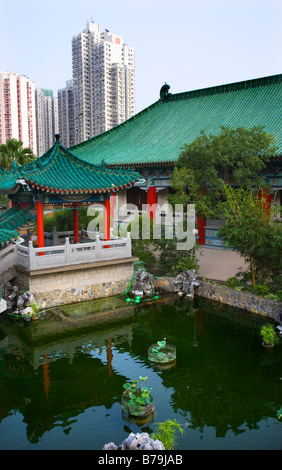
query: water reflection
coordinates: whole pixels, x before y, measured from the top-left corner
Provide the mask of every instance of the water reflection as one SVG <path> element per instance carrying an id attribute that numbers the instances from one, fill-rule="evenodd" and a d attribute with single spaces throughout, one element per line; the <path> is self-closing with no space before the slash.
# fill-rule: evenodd
<path id="1" fill-rule="evenodd" d="M 172 298 L 136 307 L 129 307 L 117 299 L 108 300 L 98 308 L 96 303 L 89 302 L 50 312 L 49 316 L 37 323 L 2 317 L 0 321 L 0 355 L 1 411 L 0 434 L 9 426 L 13 431 L 11 439 L 6 435 L 2 441 L 2 448 L 14 448 L 17 444 L 17 425 L 12 424 L 12 416 L 19 415 L 26 427 L 26 441 L 21 441 L 20 448 L 37 448 L 80 448 L 99 449 L 108 441 L 121 442 L 130 431 L 135 432 L 138 428 L 124 421 L 121 414 L 120 403 L 123 383 L 141 376 L 148 376 L 148 385 L 152 387 L 156 408 L 155 422 L 173 418 L 188 428 L 179 442 L 179 449 L 193 448 L 193 440 L 198 436 L 204 436 L 207 428 L 215 430 L 211 441 L 229 437 L 221 442 L 224 449 L 237 437 L 244 434 L 243 448 L 248 448 L 248 435 L 252 429 L 264 434 L 264 419 L 271 418 L 274 431 L 282 426 L 275 418 L 281 403 L 281 343 L 270 356 L 260 347 L 259 328 L 263 319 L 201 299 L 191 300 Z M 177 348 L 177 362 L 174 368 L 167 370 L 155 370 L 147 359 L 147 349 L 149 345 L 164 337 Z M 264 441 L 265 449 L 280 445 L 272 435 L 271 442 Z"/>

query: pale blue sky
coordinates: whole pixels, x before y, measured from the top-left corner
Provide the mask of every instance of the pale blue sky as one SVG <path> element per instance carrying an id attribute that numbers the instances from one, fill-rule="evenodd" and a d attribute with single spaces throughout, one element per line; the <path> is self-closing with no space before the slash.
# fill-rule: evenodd
<path id="1" fill-rule="evenodd" d="M 125 42 L 135 48 L 136 70 L 136 113 L 159 99 L 159 90 L 166 81 L 171 87 L 171 93 L 177 93 L 212 86 L 281 73 L 282 53 L 282 0 L 98 0 L 50 0 L 45 2 L 38 0 L 0 0 L 0 69 L 19 73 L 27 76 L 35 82 L 36 88 L 53 89 L 55 97 L 58 89 L 64 87 L 66 81 L 72 78 L 71 45 L 72 36 L 82 31 L 91 19 L 100 25 L 102 31 L 106 28 L 123 37 Z"/>

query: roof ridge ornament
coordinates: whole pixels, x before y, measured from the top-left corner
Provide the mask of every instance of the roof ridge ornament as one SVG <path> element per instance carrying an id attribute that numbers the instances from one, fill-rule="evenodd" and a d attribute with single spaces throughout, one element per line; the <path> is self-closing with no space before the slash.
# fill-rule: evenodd
<path id="1" fill-rule="evenodd" d="M 169 93 L 170 88 L 170 84 L 169 86 L 165 81 L 165 84 L 161 87 L 160 92 L 160 97 L 161 101 L 166 101 L 170 99 L 171 95 L 171 93 Z"/>

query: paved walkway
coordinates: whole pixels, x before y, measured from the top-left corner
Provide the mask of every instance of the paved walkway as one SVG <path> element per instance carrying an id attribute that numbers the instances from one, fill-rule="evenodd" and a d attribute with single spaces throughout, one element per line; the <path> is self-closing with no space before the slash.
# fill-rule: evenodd
<path id="1" fill-rule="evenodd" d="M 233 276 L 239 271 L 246 269 L 247 265 L 245 263 L 244 259 L 235 252 L 228 250 L 213 248 L 200 247 L 197 251 L 197 257 L 200 267 L 198 274 L 200 276 L 209 279 L 221 281 L 225 281 L 229 278 Z"/>

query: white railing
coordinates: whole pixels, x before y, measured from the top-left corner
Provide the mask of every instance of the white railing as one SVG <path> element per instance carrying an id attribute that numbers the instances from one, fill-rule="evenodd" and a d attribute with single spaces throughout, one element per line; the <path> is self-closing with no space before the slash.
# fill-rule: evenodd
<path id="1" fill-rule="evenodd" d="M 1 250 L 0 251 L 0 274 L 4 273 L 7 270 L 17 263 L 17 259 L 16 244 L 12 244 Z"/>
<path id="2" fill-rule="evenodd" d="M 42 248 L 34 247 L 31 240 L 27 247 L 19 244 L 14 244 L 4 250 L 0 251 L 0 261 L 1 271 L 3 272 L 13 265 L 17 264 L 32 270 L 57 267 L 102 261 L 112 260 L 131 257 L 131 243 L 130 232 L 126 238 L 120 238 L 116 237 L 110 240 L 100 240 L 99 235 L 97 233 L 95 241 L 84 243 L 70 244 L 69 238 L 65 238 L 65 243 L 62 245 L 42 247 Z"/>

